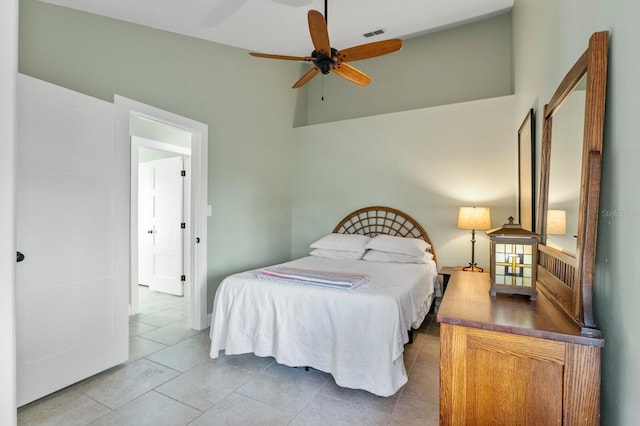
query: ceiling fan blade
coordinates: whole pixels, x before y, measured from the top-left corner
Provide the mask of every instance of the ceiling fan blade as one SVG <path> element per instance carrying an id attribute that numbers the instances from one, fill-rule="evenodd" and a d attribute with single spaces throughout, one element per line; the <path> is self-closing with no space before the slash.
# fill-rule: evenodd
<path id="1" fill-rule="evenodd" d="M 353 47 L 338 51 L 337 54 L 339 60 L 345 62 L 361 60 L 384 55 L 401 49 L 402 45 L 402 40 L 398 39 L 391 39 L 388 40 L 370 43 Z"/>
<path id="2" fill-rule="evenodd" d="M 312 61 L 316 58 L 310 57 L 303 57 L 283 55 L 269 54 L 254 52 L 249 52 L 250 55 L 257 57 L 286 60 L 299 61 Z"/>
<path id="3" fill-rule="evenodd" d="M 310 35 L 315 49 L 318 52 L 326 56 L 331 56 L 331 50 L 328 32 L 325 20 L 323 16 L 320 12 L 313 10 L 309 10 L 308 15 L 308 22 Z"/>
<path id="4" fill-rule="evenodd" d="M 347 80 L 359 85 L 364 86 L 371 82 L 371 78 L 367 75 L 354 67 L 349 65 L 345 63 L 339 63 L 333 67 L 333 71 L 338 75 Z"/>
<path id="5" fill-rule="evenodd" d="M 303 75 L 292 87 L 293 88 L 298 88 L 304 85 L 305 84 L 318 74 L 321 71 L 315 66 L 312 68 Z"/>

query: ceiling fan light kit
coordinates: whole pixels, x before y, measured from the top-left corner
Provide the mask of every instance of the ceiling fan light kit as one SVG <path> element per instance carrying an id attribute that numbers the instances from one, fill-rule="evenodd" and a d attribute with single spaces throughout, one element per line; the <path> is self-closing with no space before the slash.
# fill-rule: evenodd
<path id="1" fill-rule="evenodd" d="M 345 62 L 361 60 L 380 56 L 400 50 L 402 46 L 402 39 L 393 39 L 369 43 L 348 48 L 340 51 L 331 47 L 327 26 L 326 14 L 327 6 L 325 1 L 325 17 L 317 10 L 308 10 L 308 26 L 314 49 L 310 56 L 304 57 L 297 56 L 279 55 L 250 52 L 252 56 L 275 59 L 312 62 L 314 66 L 301 77 L 291 88 L 300 88 L 319 73 L 326 74 L 332 72 L 353 83 L 363 86 L 371 83 L 371 77 Z"/>

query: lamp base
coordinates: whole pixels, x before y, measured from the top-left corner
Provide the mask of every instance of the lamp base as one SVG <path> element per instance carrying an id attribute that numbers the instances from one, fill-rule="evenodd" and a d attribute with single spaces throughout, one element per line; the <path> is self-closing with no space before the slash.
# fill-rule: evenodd
<path id="1" fill-rule="evenodd" d="M 463 268 L 463 271 L 482 272 L 484 272 L 484 269 L 477 266 L 477 264 L 475 261 L 475 230 L 472 230 L 471 249 L 471 261 L 468 266 Z"/>
<path id="2" fill-rule="evenodd" d="M 477 266 L 477 263 L 469 263 L 469 265 L 461 269 L 464 271 L 479 272 L 484 272 L 484 269 L 480 267 Z"/>

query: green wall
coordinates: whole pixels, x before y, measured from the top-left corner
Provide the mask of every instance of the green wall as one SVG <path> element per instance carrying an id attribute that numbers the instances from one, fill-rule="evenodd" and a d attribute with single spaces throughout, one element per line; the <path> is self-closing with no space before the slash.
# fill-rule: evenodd
<path id="1" fill-rule="evenodd" d="M 290 259 L 291 210 L 290 191 L 290 154 L 292 142 L 292 122 L 296 109 L 296 92 L 288 89 L 298 76 L 298 68 L 278 61 L 264 61 L 259 68 L 246 51 L 30 0 L 22 0 L 20 4 L 19 72 L 99 98 L 111 101 L 116 94 L 202 122 L 209 126 L 209 152 L 208 197 L 214 213 L 208 224 L 208 248 L 209 310 L 218 283 L 230 273 L 261 265 Z"/>
<path id="2" fill-rule="evenodd" d="M 295 257 L 309 254 L 309 244 L 330 231 L 345 216 L 352 211 L 369 205 L 384 205 L 403 210 L 422 224 L 434 244 L 439 265 L 466 265 L 471 259 L 471 233 L 457 228 L 458 209 L 462 206 L 485 206 L 491 208 L 492 226 L 498 227 L 507 222 L 508 216 L 518 217 L 515 194 L 517 178 L 517 152 L 514 95 L 482 100 L 319 124 L 295 129 L 293 172 L 293 253 Z M 477 232 L 476 259 L 480 266 L 487 267 L 489 258 L 489 241 L 484 232 Z"/>
<path id="3" fill-rule="evenodd" d="M 640 257 L 637 243 L 640 239 L 640 201 L 638 185 L 640 170 L 637 165 L 640 154 L 638 139 L 640 124 L 637 115 L 640 92 L 640 55 L 638 55 L 640 3 L 634 0 L 516 0 L 513 12 L 513 23 L 515 86 L 521 109 L 533 107 L 540 112 L 564 75 L 587 46 L 589 36 L 595 31 L 610 30 L 608 87 L 599 218 L 594 301 L 596 319 L 605 340 L 602 363 L 602 425 L 636 425 L 640 416 L 638 397 L 640 393 L 640 340 L 638 330 L 640 323 L 640 272 L 636 266 Z"/>
<path id="4" fill-rule="evenodd" d="M 335 75 L 319 76 L 307 84 L 307 124 L 314 124 L 340 120 L 463 102 L 513 94 L 513 80 L 511 30 L 511 13 L 504 13 L 497 16 L 405 40 L 401 50 L 385 56 L 352 63 L 358 68 L 372 77 L 372 82 L 364 89 Z"/>
<path id="5" fill-rule="evenodd" d="M 510 15 L 506 14 L 409 40 L 400 53 L 358 63 L 364 70 L 375 75 L 375 84 L 363 90 L 350 84 L 335 95 L 331 91 L 320 111 L 318 107 L 317 88 L 311 85 L 301 90 L 290 90 L 291 83 L 298 79 L 304 65 L 282 61 L 261 60 L 259 64 L 243 50 L 101 17 L 32 0 L 21 0 L 18 71 L 110 102 L 116 94 L 202 122 L 209 126 L 209 202 L 214 211 L 209 223 L 208 247 L 209 311 L 216 288 L 223 278 L 233 272 L 290 259 L 291 254 L 292 216 L 292 151 L 300 136 L 294 134 L 293 125 L 313 121 L 340 120 L 354 115 L 359 116 L 504 95 L 512 93 L 510 33 Z"/>

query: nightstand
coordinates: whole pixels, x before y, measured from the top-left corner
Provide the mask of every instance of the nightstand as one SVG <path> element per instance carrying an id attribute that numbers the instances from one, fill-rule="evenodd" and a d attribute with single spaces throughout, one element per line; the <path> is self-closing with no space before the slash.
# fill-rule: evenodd
<path id="1" fill-rule="evenodd" d="M 447 286 L 450 278 L 454 271 L 454 267 L 444 266 L 446 267 L 439 268 L 441 269 L 437 272 L 443 277 L 442 282 L 443 287 L 442 288 L 442 295 L 444 295 Z"/>
<path id="2" fill-rule="evenodd" d="M 454 271 L 461 271 L 465 268 L 461 266 L 452 267 L 448 266 L 445 266 L 440 269 L 438 273 L 443 277 L 442 284 L 443 282 L 442 294 L 444 295 L 447 286 L 450 278 Z M 473 270 L 467 270 L 470 272 L 483 272 L 487 273 L 488 271 L 487 269 L 481 270 L 477 268 L 473 268 Z"/>

